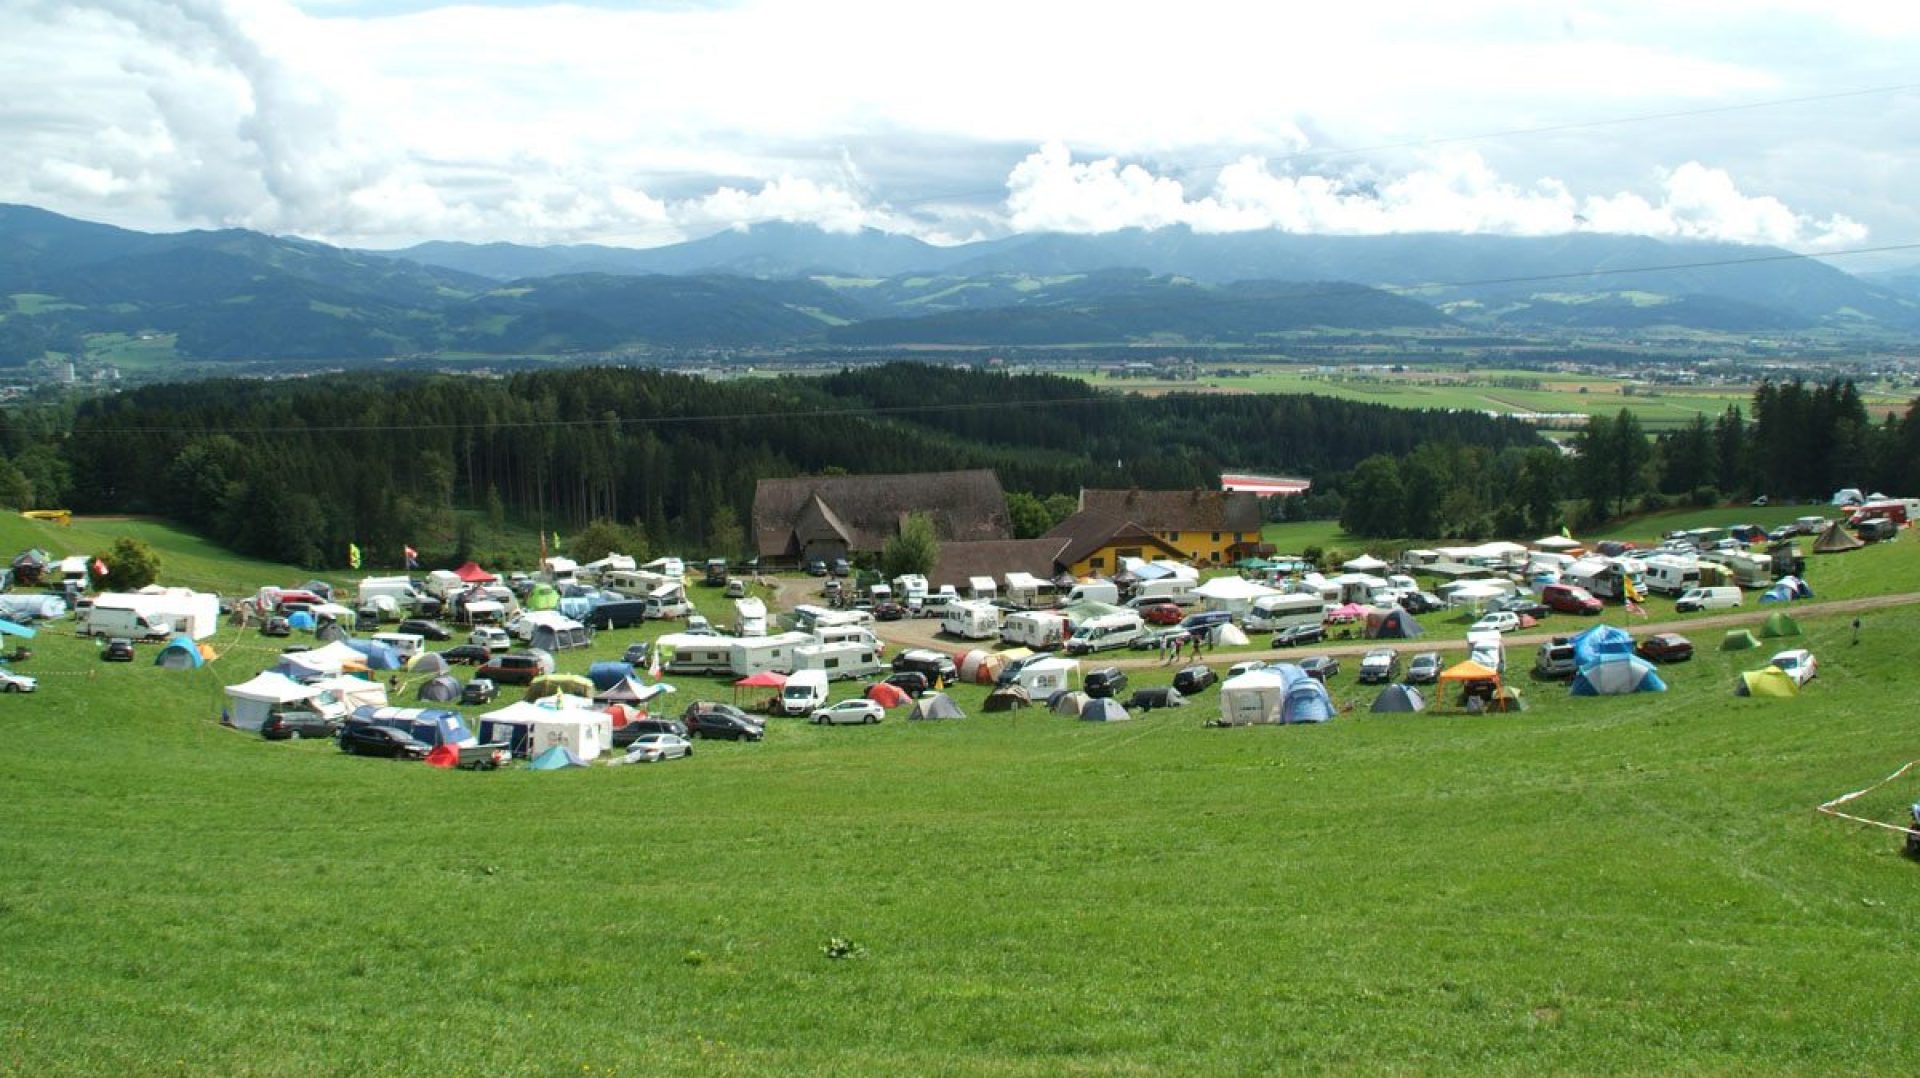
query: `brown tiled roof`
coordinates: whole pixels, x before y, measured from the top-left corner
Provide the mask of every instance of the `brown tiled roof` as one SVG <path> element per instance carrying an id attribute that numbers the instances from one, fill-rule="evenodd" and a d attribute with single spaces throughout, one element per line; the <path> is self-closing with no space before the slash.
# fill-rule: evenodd
<path id="1" fill-rule="evenodd" d="M 1096 551 L 1112 543 L 1156 549 L 1174 559 L 1185 559 L 1185 553 L 1159 538 L 1139 524 L 1129 520 L 1093 510 L 1084 509 L 1062 521 L 1046 534 L 1046 539 L 1064 539 L 1068 544 L 1058 558 L 1065 566 L 1078 563 Z"/>
<path id="2" fill-rule="evenodd" d="M 757 483 L 753 511 L 753 525 L 757 549 L 762 556 L 779 557 L 788 552 L 797 527 L 808 537 L 818 538 L 829 532 L 844 536 L 849 550 L 878 552 L 911 512 L 926 512 L 932 517 L 937 537 L 944 541 L 1003 539 L 1011 532 L 1002 488 L 992 470 L 979 469 L 938 473 L 763 479 Z"/>
<path id="3" fill-rule="evenodd" d="M 1140 490 L 1082 489 L 1080 507 L 1133 521 L 1155 532 L 1258 532 L 1263 524 L 1257 495 L 1197 489 L 1164 491 Z"/>
<path id="4" fill-rule="evenodd" d="M 1041 538 L 1025 540 L 996 540 L 942 543 L 935 568 L 928 576 L 932 587 L 950 584 L 963 591 L 973 576 L 985 576 L 1001 582 L 1008 572 L 1025 572 L 1044 580 L 1051 580 L 1068 563 L 1060 556 L 1068 541 L 1060 538 Z"/>

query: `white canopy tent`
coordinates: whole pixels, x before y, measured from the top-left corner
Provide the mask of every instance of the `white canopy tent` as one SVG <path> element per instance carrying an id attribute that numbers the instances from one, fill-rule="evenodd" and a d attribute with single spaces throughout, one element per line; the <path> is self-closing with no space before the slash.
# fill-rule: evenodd
<path id="1" fill-rule="evenodd" d="M 1192 594 L 1203 601 L 1209 610 L 1222 610 L 1237 614 L 1245 614 L 1256 599 L 1281 593 L 1276 589 L 1250 580 L 1232 576 L 1220 576 L 1206 582 L 1193 590 Z"/>
<path id="2" fill-rule="evenodd" d="M 1354 572 L 1365 573 L 1377 572 L 1389 568 L 1389 563 L 1370 554 L 1364 554 L 1343 563 L 1343 568 Z"/>
<path id="3" fill-rule="evenodd" d="M 313 686 L 303 685 L 281 674 L 264 672 L 246 682 L 226 687 L 225 691 L 232 701 L 228 708 L 228 719 L 237 730 L 260 731 L 273 708 L 316 698 L 323 695 L 324 690 Z"/>

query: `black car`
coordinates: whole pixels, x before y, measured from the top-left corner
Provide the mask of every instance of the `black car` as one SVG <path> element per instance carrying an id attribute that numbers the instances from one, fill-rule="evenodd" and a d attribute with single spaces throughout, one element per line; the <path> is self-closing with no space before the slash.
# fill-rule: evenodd
<path id="1" fill-rule="evenodd" d="M 102 660 L 112 662 L 118 661 L 125 662 L 132 662 L 136 656 L 133 642 L 126 638 L 114 638 L 109 640 L 102 654 Z"/>
<path id="2" fill-rule="evenodd" d="M 653 733 L 661 733 L 672 734 L 683 738 L 689 736 L 689 729 L 686 723 L 670 718 L 646 718 L 633 720 L 622 726 L 614 729 L 612 739 L 613 747 L 624 748 L 643 735 Z"/>
<path id="3" fill-rule="evenodd" d="M 490 703 L 499 695 L 499 686 L 490 679 L 475 677 L 462 687 L 461 703 L 470 705 Z"/>
<path id="4" fill-rule="evenodd" d="M 1436 596 L 1424 591 L 1415 591 L 1403 595 L 1399 601 L 1399 605 L 1410 614 L 1416 615 L 1440 611 L 1446 609 L 1446 604 Z"/>
<path id="5" fill-rule="evenodd" d="M 926 649 L 910 649 L 900 653 L 891 662 L 892 669 L 896 672 L 912 671 L 922 673 L 932 680 L 938 680 L 950 683 L 957 677 L 957 669 L 951 657 L 942 653 Z"/>
<path id="6" fill-rule="evenodd" d="M 1539 620 L 1550 616 L 1555 611 L 1543 602 L 1530 596 L 1514 595 L 1490 603 L 1485 607 L 1486 612 L 1506 611 Z"/>
<path id="7" fill-rule="evenodd" d="M 1339 659 L 1329 656 L 1321 655 L 1309 657 L 1300 661 L 1299 665 L 1306 674 L 1323 682 L 1337 675 L 1339 671 Z"/>
<path id="8" fill-rule="evenodd" d="M 1194 665 L 1180 669 L 1174 676 L 1172 685 L 1184 695 L 1195 695 L 1216 683 L 1218 679 L 1213 669 L 1203 665 Z"/>
<path id="9" fill-rule="evenodd" d="M 766 736 L 764 726 L 746 716 L 737 709 L 729 708 L 725 711 L 709 709 L 691 712 L 685 719 L 689 737 L 735 740 L 760 741 Z"/>
<path id="10" fill-rule="evenodd" d="M 1326 633 L 1324 624 L 1306 624 L 1287 627 L 1276 633 L 1270 645 L 1275 648 L 1286 648 L 1312 643 L 1318 643 L 1325 640 Z"/>
<path id="11" fill-rule="evenodd" d="M 907 611 L 903 605 L 892 601 L 881 601 L 872 607 L 872 612 L 876 620 L 883 621 L 893 621 L 900 620 L 906 617 Z"/>
<path id="12" fill-rule="evenodd" d="M 474 644 L 462 644 L 441 652 L 442 657 L 448 664 L 483 666 L 492 659 L 492 650 L 485 646 Z"/>
<path id="13" fill-rule="evenodd" d="M 339 731 L 339 723 L 308 710 L 295 708 L 271 711 L 263 723 L 260 731 L 263 738 L 275 740 L 334 737 Z"/>
<path id="14" fill-rule="evenodd" d="M 1090 698 L 1117 697 L 1126 690 L 1128 679 L 1124 671 L 1116 667 L 1108 667 L 1088 672 L 1083 679 L 1082 689 Z"/>
<path id="15" fill-rule="evenodd" d="M 807 562 L 805 569 L 806 573 L 811 576 L 822 577 L 828 575 L 828 568 L 826 562 L 821 559 L 814 559 Z"/>
<path id="16" fill-rule="evenodd" d="M 262 624 L 260 630 L 261 635 L 272 637 L 288 637 L 293 632 L 288 618 L 278 615 L 267 616 Z"/>
<path id="17" fill-rule="evenodd" d="M 410 618 L 400 622 L 397 628 L 397 632 L 418 635 L 428 640 L 437 642 L 450 640 L 452 635 L 448 629 L 435 620 L 420 618 Z"/>
<path id="18" fill-rule="evenodd" d="M 424 759 L 432 749 L 429 745 L 395 729 L 364 723 L 351 723 L 339 732 L 339 744 L 342 751 L 350 754 L 405 759 Z"/>
<path id="19" fill-rule="evenodd" d="M 885 683 L 895 686 L 908 694 L 916 697 L 925 692 L 931 687 L 931 682 L 925 673 L 917 671 L 901 671 L 892 674 L 885 679 Z"/>

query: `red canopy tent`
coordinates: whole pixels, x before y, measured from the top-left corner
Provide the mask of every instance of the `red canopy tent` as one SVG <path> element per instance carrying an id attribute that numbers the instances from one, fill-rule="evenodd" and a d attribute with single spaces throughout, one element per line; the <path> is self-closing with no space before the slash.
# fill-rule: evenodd
<path id="1" fill-rule="evenodd" d="M 780 689 L 786 684 L 787 676 L 774 671 L 763 671 L 740 679 L 734 683 L 734 697 L 737 705 L 741 689 L 769 689 L 769 699 L 763 702 L 770 708 L 773 699 L 777 699 Z"/>
<path id="2" fill-rule="evenodd" d="M 495 582 L 498 578 L 493 574 L 487 572 L 472 561 L 468 561 L 453 572 L 464 582 L 483 584 Z"/>

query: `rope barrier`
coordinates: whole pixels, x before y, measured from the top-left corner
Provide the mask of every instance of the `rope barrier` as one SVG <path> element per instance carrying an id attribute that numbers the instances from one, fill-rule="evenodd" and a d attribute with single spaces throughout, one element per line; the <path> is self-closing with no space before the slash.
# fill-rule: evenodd
<path id="1" fill-rule="evenodd" d="M 1920 761 L 1910 761 L 1885 778 L 1865 788 L 1842 795 L 1817 806 L 1817 811 L 1841 819 L 1884 829 L 1911 836 L 1920 835 L 1920 829 L 1856 816 L 1839 811 L 1837 807 L 1866 795 L 1896 780 L 1914 768 Z"/>

